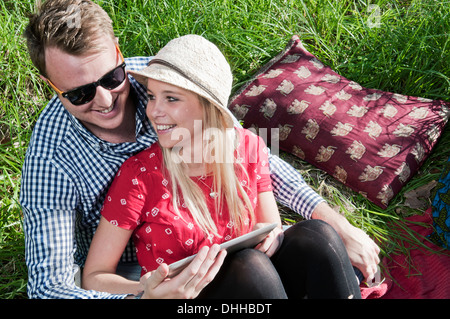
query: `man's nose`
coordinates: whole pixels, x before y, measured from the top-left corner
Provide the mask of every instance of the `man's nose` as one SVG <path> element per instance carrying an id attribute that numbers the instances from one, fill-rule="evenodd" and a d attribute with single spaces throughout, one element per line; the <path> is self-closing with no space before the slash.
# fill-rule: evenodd
<path id="1" fill-rule="evenodd" d="M 108 108 L 111 106 L 113 100 L 112 93 L 111 91 L 106 89 L 101 86 L 98 86 L 96 89 L 96 95 L 94 101 L 97 106 Z"/>

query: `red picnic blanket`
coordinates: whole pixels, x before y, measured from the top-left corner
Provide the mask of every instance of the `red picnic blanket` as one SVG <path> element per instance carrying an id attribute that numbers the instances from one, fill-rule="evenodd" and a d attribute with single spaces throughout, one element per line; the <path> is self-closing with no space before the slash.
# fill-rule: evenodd
<path id="1" fill-rule="evenodd" d="M 411 248 L 406 255 L 401 254 L 392 256 L 383 259 L 385 281 L 381 284 L 377 286 L 369 288 L 361 283 L 361 289 L 362 297 L 366 299 L 373 299 L 377 298 L 386 299 L 450 299 L 450 251 L 442 248 L 433 244 L 426 239 L 419 236 L 419 240 L 426 246 L 435 251 L 440 251 L 443 253 L 438 253 L 430 251 L 423 247 L 419 247 L 415 243 L 413 248 L 410 243 L 404 244 L 406 248 Z M 433 232 L 432 224 L 431 209 L 429 209 L 421 216 L 415 216 L 408 218 L 407 227 L 423 236 L 427 236 Z M 420 225 L 416 222 L 424 223 Z"/>

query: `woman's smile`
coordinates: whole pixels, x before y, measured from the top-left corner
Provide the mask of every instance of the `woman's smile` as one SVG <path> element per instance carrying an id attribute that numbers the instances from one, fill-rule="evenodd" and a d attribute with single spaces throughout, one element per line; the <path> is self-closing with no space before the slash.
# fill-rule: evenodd
<path id="1" fill-rule="evenodd" d="M 147 115 L 156 131 L 157 132 L 160 145 L 165 148 L 182 147 L 191 152 L 193 151 L 193 142 L 200 140 L 201 142 L 202 130 L 201 125 L 196 125 L 196 121 L 203 121 L 203 107 L 198 97 L 195 93 L 186 90 L 157 80 L 148 79 L 147 89 L 149 98 L 147 106 Z"/>

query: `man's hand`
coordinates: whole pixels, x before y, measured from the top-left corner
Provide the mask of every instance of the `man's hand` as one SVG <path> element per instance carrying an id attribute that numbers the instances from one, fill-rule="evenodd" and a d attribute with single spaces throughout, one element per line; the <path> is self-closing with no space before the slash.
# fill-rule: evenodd
<path id="1" fill-rule="evenodd" d="M 352 265 L 359 269 L 363 274 L 366 280 L 369 281 L 373 279 L 380 261 L 378 254 L 380 253 L 380 249 L 378 246 L 365 232 L 358 228 L 351 225 L 346 218 L 335 211 L 324 202 L 318 204 L 312 215 L 312 219 L 320 219 L 331 225 L 341 237 L 346 248 Z"/>

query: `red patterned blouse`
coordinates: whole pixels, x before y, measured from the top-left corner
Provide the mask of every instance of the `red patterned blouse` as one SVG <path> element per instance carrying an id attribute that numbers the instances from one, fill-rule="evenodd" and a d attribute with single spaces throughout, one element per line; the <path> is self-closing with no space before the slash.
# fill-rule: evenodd
<path id="1" fill-rule="evenodd" d="M 192 178 L 204 192 L 208 207 L 221 237 L 211 235 L 207 236 L 195 222 L 186 208 L 180 207 L 181 217 L 173 210 L 171 188 L 162 168 L 163 158 L 159 144 L 155 143 L 150 147 L 125 161 L 118 173 L 109 190 L 101 213 L 108 221 L 117 226 L 125 229 L 134 230 L 133 235 L 138 260 L 142 268 L 142 274 L 155 269 L 162 263 L 171 263 L 194 254 L 203 246 L 210 246 L 214 243 L 221 243 L 237 236 L 230 221 L 228 210 L 225 202 L 220 212 L 215 210 L 214 196 L 210 196 L 212 180 L 211 176 Z M 254 209 L 256 207 L 258 193 L 272 190 L 268 161 L 268 150 L 263 140 L 248 130 L 238 128 L 237 132 L 239 136 L 239 144 L 236 154 L 247 174 L 248 180 L 241 171 L 239 179 L 246 190 Z M 243 235 L 252 229 L 255 222 L 248 218 L 245 229 L 241 230 Z"/>

